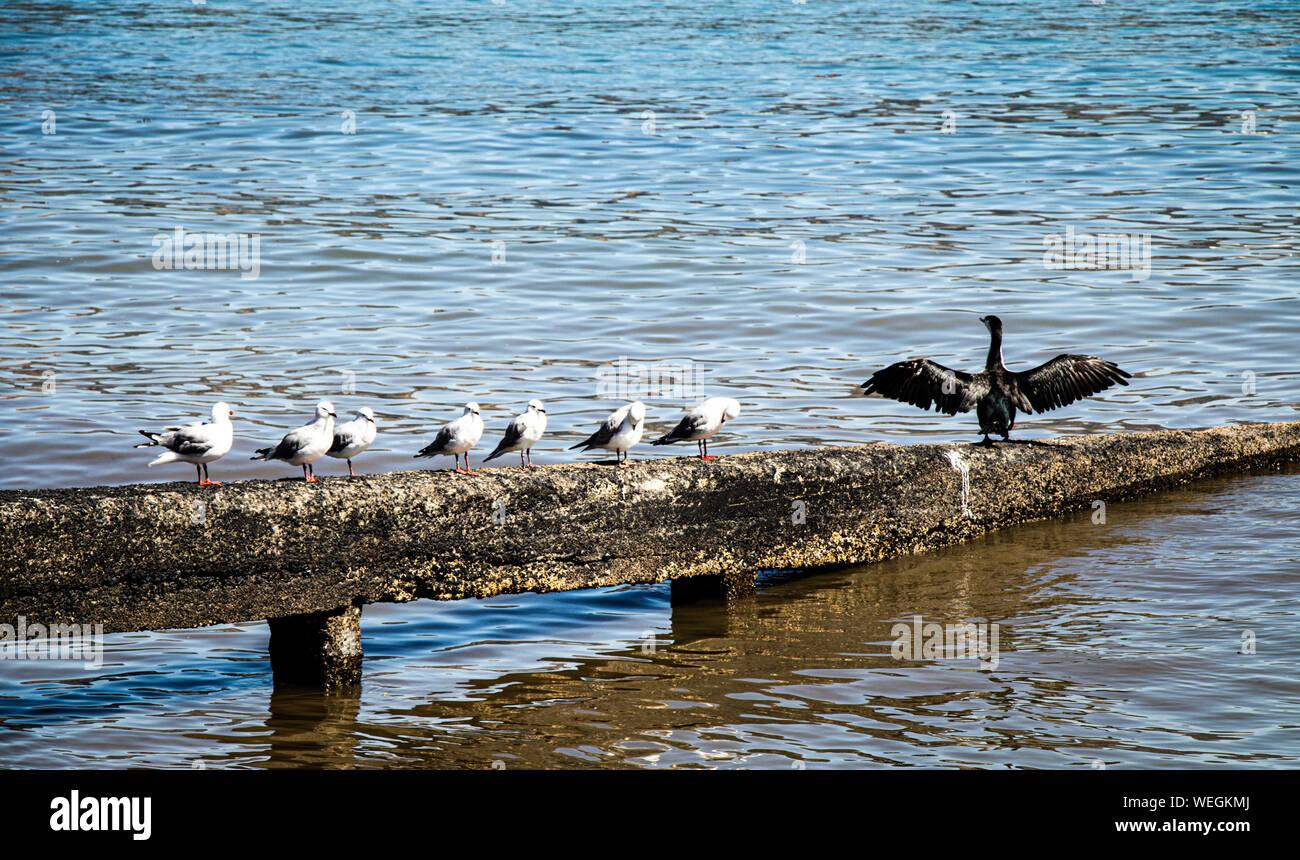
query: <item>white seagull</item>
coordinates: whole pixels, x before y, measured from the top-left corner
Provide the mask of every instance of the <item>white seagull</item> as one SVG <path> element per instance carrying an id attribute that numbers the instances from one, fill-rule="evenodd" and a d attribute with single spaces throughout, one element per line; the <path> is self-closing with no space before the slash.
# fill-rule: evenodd
<path id="1" fill-rule="evenodd" d="M 346 459 L 349 470 L 349 476 L 355 476 L 350 459 L 365 451 L 373 442 L 377 433 L 377 426 L 374 419 L 374 412 L 368 407 L 362 407 L 352 421 L 337 425 L 334 430 L 332 445 L 326 453 L 332 457 Z"/>
<path id="2" fill-rule="evenodd" d="M 479 441 L 484 431 L 484 424 L 480 414 L 479 405 L 475 402 L 465 403 L 463 414 L 441 428 L 434 441 L 414 456 L 425 457 L 451 453 L 456 459 L 456 473 L 478 475 L 478 471 L 470 469 L 468 453 Z M 459 458 L 462 453 L 465 457 L 465 468 L 461 470 Z"/>
<path id="3" fill-rule="evenodd" d="M 531 463 L 531 447 L 543 436 L 547 423 L 547 417 L 544 405 L 540 400 L 534 399 L 528 402 L 526 411 L 514 417 L 507 427 L 504 438 L 484 461 L 489 461 L 507 453 L 518 451 L 521 457 L 521 466 L 531 469 L 538 468 Z"/>
<path id="4" fill-rule="evenodd" d="M 701 460 L 711 460 L 717 457 L 707 453 L 707 439 L 718 432 L 727 420 L 736 418 L 740 411 L 740 405 L 735 399 L 720 397 L 707 399 L 689 411 L 674 429 L 660 438 L 653 441 L 651 445 L 664 445 L 679 441 L 696 441 Z"/>
<path id="5" fill-rule="evenodd" d="M 334 422 L 337 416 L 332 403 L 328 401 L 321 401 L 316 405 L 315 417 L 312 422 L 295 429 L 286 434 L 278 445 L 257 450 L 253 460 L 283 460 L 292 465 L 302 467 L 305 482 L 316 482 L 314 471 L 311 464 L 326 454 L 333 444 L 334 434 Z"/>
<path id="6" fill-rule="evenodd" d="M 613 451 L 620 467 L 627 466 L 626 452 L 640 441 L 644 432 L 645 404 L 639 401 L 626 404 L 615 411 L 602 423 L 599 429 L 585 440 L 570 447 L 570 450 L 580 448 L 587 450 L 598 448 Z"/>
<path id="7" fill-rule="evenodd" d="M 139 432 L 151 441 L 133 446 L 137 448 L 161 446 L 168 450 L 149 463 L 148 466 L 179 461 L 194 464 L 200 486 L 219 486 L 220 482 L 211 481 L 208 477 L 207 464 L 220 458 L 231 449 L 233 441 L 231 419 L 233 412 L 226 402 L 218 402 L 212 406 L 210 422 L 192 421 L 176 427 L 169 427 L 158 433 L 141 430 Z"/>

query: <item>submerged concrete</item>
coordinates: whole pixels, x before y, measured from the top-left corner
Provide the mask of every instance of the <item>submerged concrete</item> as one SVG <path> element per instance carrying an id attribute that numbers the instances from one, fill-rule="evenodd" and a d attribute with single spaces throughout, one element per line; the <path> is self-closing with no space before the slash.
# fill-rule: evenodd
<path id="1" fill-rule="evenodd" d="M 1207 429 L 1064 438 L 1045 443 L 1000 444 L 990 449 L 966 444 L 900 446 L 887 444 L 733 455 L 708 463 L 693 459 L 635 461 L 630 469 L 584 464 L 486 470 L 477 478 L 430 470 L 348 478 L 237 482 L 214 488 L 178 483 L 73 489 L 0 492 L 0 623 L 103 623 L 105 632 L 196 626 L 327 613 L 372 602 L 462 598 L 705 577 L 705 592 L 745 594 L 757 571 L 869 562 L 959 542 L 993 529 L 1119 500 L 1219 473 L 1300 460 L 1300 421 Z M 341 641 L 322 615 L 315 634 L 340 652 L 343 666 L 355 656 Z M 674 596 L 695 597 L 702 589 L 681 582 Z"/>

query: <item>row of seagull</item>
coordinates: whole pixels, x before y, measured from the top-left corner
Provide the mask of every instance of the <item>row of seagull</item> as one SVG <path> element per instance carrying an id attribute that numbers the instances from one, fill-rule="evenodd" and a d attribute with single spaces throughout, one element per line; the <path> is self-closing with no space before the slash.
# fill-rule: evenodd
<path id="1" fill-rule="evenodd" d="M 1090 355 L 1062 354 L 1028 371 L 1010 372 L 1003 363 L 1003 324 L 997 316 L 980 317 L 991 336 L 984 371 L 974 373 L 959 372 L 923 357 L 897 362 L 877 372 L 861 386 L 866 395 L 875 393 L 922 408 L 953 415 L 975 409 L 983 439 L 980 444 L 991 445 L 991 434 L 1009 442 L 1017 411 L 1045 412 L 1095 394 L 1115 384 L 1126 385 L 1131 375 L 1112 362 Z M 374 412 L 363 407 L 353 421 L 335 426 L 334 405 L 322 400 L 312 422 L 287 434 L 278 445 L 261 449 L 253 459 L 282 460 L 303 468 L 306 481 L 315 481 L 311 463 L 326 455 L 346 459 L 352 476 L 351 458 L 366 450 L 376 437 Z M 225 402 L 214 404 L 211 422 L 194 422 L 157 433 L 139 431 L 151 441 L 136 447 L 161 446 L 167 451 L 149 464 L 181 461 L 196 464 L 200 484 L 208 485 L 207 464 L 229 452 L 232 442 L 229 406 Z M 700 459 L 709 460 L 706 440 L 739 414 L 741 404 L 730 398 L 714 397 L 691 409 L 675 428 L 651 444 L 660 445 L 680 441 L 697 441 Z M 646 406 L 638 400 L 616 409 L 589 437 L 570 448 L 613 450 L 619 466 L 627 466 L 627 451 L 642 439 Z M 484 433 L 478 403 L 466 403 L 463 414 L 442 428 L 433 442 L 414 456 L 421 457 L 449 454 L 456 458 L 455 472 L 472 475 L 468 454 Z M 531 400 L 526 411 L 512 419 L 502 440 L 484 462 L 512 452 L 520 453 L 522 466 L 532 468 L 530 450 L 546 430 L 546 411 L 541 401 Z"/>
<path id="2" fill-rule="evenodd" d="M 305 482 L 316 482 L 313 464 L 324 456 L 346 459 L 350 476 L 356 476 L 351 460 L 369 448 L 378 434 L 374 411 L 367 407 L 360 408 L 352 422 L 338 423 L 334 405 L 328 401 L 319 401 L 312 421 L 287 433 L 278 444 L 259 449 L 251 459 L 268 461 L 277 460 L 302 468 Z M 224 401 L 212 406 L 210 421 L 195 421 L 156 432 L 139 430 L 149 441 L 134 446 L 138 448 L 159 447 L 166 449 L 148 465 L 183 461 L 195 465 L 199 485 L 220 486 L 209 478 L 208 465 L 228 453 L 233 445 L 232 408 Z M 707 451 L 707 440 L 721 429 L 724 423 L 739 416 L 740 404 L 734 399 L 714 396 L 688 411 L 675 428 L 650 444 L 663 445 L 681 441 L 696 441 L 702 461 L 717 459 Z M 646 407 L 640 400 L 625 404 L 610 414 L 590 436 L 570 448 L 612 450 L 620 467 L 628 465 L 627 452 L 642 439 L 645 427 Z M 478 403 L 468 402 L 461 416 L 443 425 L 432 442 L 417 453 L 416 458 L 452 454 L 457 474 L 476 475 L 481 473 L 470 468 L 468 452 L 478 444 L 485 430 Z M 543 437 L 548 420 L 542 400 L 529 400 L 526 410 L 509 421 L 503 438 L 483 462 L 518 452 L 522 468 L 532 469 L 531 448 Z"/>

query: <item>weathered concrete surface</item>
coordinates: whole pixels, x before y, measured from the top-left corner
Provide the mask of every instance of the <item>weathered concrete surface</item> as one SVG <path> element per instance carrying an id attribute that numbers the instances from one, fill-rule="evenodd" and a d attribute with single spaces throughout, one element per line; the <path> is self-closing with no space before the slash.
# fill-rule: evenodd
<path id="1" fill-rule="evenodd" d="M 0 491 L 0 623 L 14 624 L 18 615 L 44 623 L 103 623 L 105 632 L 207 625 L 328 611 L 369 602 L 484 597 L 502 593 L 561 590 L 713 574 L 744 591 L 736 572 L 866 562 L 959 542 L 989 530 L 1182 483 L 1203 475 L 1300 460 L 1300 422 L 1207 429 L 1065 438 L 1046 444 L 866 446 L 734 455 L 709 463 L 688 459 L 638 461 L 628 470 L 593 464 L 558 465 L 527 472 L 516 469 L 485 470 L 478 478 L 433 471 L 323 480 L 310 486 L 296 480 L 239 482 L 212 489 L 177 483 L 67 490 Z M 962 512 L 962 476 L 948 458 L 958 451 L 969 469 L 969 517 Z"/>

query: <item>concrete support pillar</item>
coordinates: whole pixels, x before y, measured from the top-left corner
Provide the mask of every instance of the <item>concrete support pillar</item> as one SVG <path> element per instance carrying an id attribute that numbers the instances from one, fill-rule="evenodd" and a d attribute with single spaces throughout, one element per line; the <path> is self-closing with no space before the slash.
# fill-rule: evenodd
<path id="1" fill-rule="evenodd" d="M 671 580 L 671 603 L 676 604 L 690 603 L 702 599 L 721 599 L 729 601 L 753 595 L 756 590 L 756 576 L 755 572 L 734 571 L 723 574 L 685 577 Z"/>
<path id="2" fill-rule="evenodd" d="M 361 679 L 362 651 L 360 632 L 360 607 L 350 605 L 336 610 L 269 619 L 271 634 L 269 648 L 275 684 L 318 687 L 328 690 L 359 684 Z"/>

